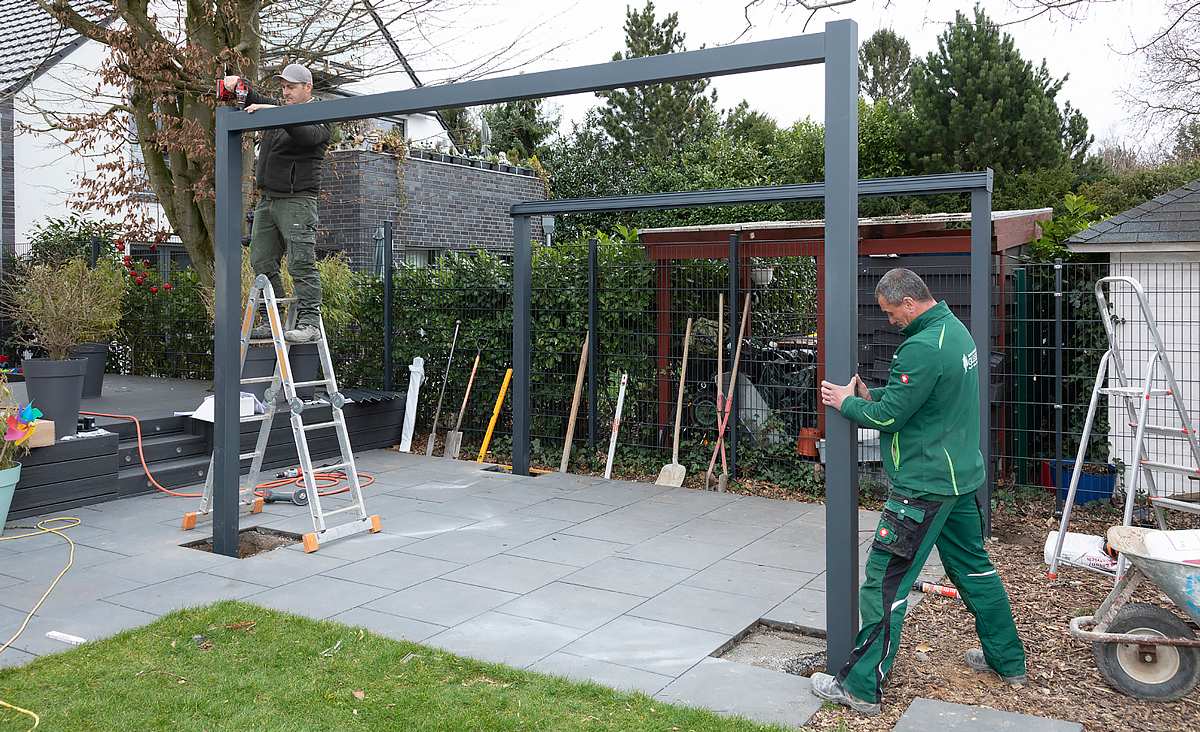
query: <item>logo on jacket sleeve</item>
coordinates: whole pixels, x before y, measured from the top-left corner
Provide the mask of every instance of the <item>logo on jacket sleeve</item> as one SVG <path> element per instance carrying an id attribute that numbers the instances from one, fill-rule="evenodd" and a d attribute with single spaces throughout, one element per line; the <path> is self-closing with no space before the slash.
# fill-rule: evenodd
<path id="1" fill-rule="evenodd" d="M 969 354 L 964 354 L 962 357 L 962 364 L 964 373 L 976 367 L 978 363 L 978 356 L 977 349 L 973 349 Z"/>
<path id="2" fill-rule="evenodd" d="M 908 384 L 910 380 L 908 375 L 906 374 L 901 374 L 900 379 L 901 383 Z"/>

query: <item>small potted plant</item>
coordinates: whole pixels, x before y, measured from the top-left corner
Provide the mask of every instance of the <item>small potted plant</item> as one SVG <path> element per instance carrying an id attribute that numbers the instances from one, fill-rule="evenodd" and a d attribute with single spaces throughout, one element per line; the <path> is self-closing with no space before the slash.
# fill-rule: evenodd
<path id="1" fill-rule="evenodd" d="M 28 452 L 27 442 L 35 430 L 34 422 L 41 416 L 41 412 L 30 404 L 20 407 L 13 403 L 5 374 L 0 373 L 0 427 L 3 431 L 3 437 L 0 441 L 0 534 L 3 534 L 4 527 L 21 471 L 21 463 L 17 460 Z"/>
<path id="2" fill-rule="evenodd" d="M 83 257 L 75 257 L 59 263 L 28 264 L 22 267 L 5 287 L 0 303 L 0 313 L 14 321 L 16 341 L 45 353 L 46 357 L 26 359 L 22 364 L 29 397 L 54 422 L 56 439 L 75 434 L 87 363 L 86 359 L 71 359 L 71 348 L 79 344 L 109 339 L 119 325 L 126 288 L 125 278 L 115 263 L 104 261 L 91 268 Z"/>

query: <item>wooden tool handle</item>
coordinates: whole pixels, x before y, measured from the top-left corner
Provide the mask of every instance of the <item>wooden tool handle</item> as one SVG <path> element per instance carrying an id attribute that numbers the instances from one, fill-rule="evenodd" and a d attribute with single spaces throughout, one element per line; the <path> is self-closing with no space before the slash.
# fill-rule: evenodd
<path id="1" fill-rule="evenodd" d="M 461 425 L 468 403 L 469 398 L 480 361 L 480 351 L 477 351 L 462 402 L 455 426 L 455 431 L 461 431 Z"/>
<path id="2" fill-rule="evenodd" d="M 570 451 L 577 418 L 577 413 L 581 397 L 583 382 L 586 370 L 590 334 L 585 334 L 579 362 L 574 390 L 563 451 L 560 463 L 560 472 L 566 473 L 569 461 Z"/>
<path id="3" fill-rule="evenodd" d="M 689 317 L 686 327 L 683 354 L 681 368 L 674 428 L 673 453 L 672 464 L 678 464 L 682 407 L 683 402 L 688 354 L 693 320 Z"/>

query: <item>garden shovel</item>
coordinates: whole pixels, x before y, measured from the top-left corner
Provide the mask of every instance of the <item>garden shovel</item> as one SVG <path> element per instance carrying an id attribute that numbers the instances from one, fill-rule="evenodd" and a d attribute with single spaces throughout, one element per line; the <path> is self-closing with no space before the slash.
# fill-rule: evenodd
<path id="1" fill-rule="evenodd" d="M 706 474 L 706 486 L 710 481 L 718 452 L 724 447 L 724 435 L 729 423 L 734 388 L 736 388 L 738 371 L 744 335 L 749 313 L 750 297 L 747 293 L 744 303 L 732 368 L 722 418 L 718 428 L 717 441 Z M 718 485 L 718 490 L 723 493 L 727 479 Z M 734 428 L 736 429 L 736 420 Z"/>
<path id="2" fill-rule="evenodd" d="M 673 445 L 672 462 L 662 467 L 655 485 L 678 487 L 682 486 L 686 473 L 686 469 L 679 461 L 679 447 L 682 409 L 689 347 L 693 319 L 689 318 L 686 325 L 685 336 L 675 419 Z"/>
<path id="3" fill-rule="evenodd" d="M 455 426 L 454 430 L 447 433 L 445 440 L 445 446 L 443 457 L 451 459 L 458 459 L 460 454 L 462 439 L 461 424 L 463 420 L 479 363 L 481 353 L 478 349 L 476 354 Z"/>
<path id="4" fill-rule="evenodd" d="M 459 332 L 460 321 L 456 321 L 455 330 L 453 336 L 444 376 L 432 424 L 431 432 L 427 442 L 426 452 L 426 456 L 432 456 L 436 439 L 436 434 L 443 400 Z"/>
<path id="5" fill-rule="evenodd" d="M 604 478 L 610 480 L 618 436 L 624 399 L 627 385 L 628 377 L 628 373 L 623 373 L 621 378 L 610 440 L 607 457 Z"/>
<path id="6" fill-rule="evenodd" d="M 589 335 L 585 335 L 578 367 L 572 402 L 569 415 L 567 428 L 561 460 L 559 473 L 567 473 L 572 443 L 581 396 L 584 377 L 586 372 L 588 350 L 589 346 Z"/>

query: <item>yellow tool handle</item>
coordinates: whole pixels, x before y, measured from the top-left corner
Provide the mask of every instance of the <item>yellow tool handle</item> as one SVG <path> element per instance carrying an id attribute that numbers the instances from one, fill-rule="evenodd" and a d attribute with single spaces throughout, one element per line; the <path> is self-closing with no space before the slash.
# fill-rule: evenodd
<path id="1" fill-rule="evenodd" d="M 503 403 L 512 375 L 512 370 L 510 367 L 506 372 L 501 388 L 494 407 L 493 413 L 486 432 L 485 437 L 476 461 L 478 463 L 482 463 L 487 452 L 493 432 L 501 410 Z"/>

